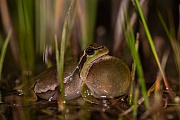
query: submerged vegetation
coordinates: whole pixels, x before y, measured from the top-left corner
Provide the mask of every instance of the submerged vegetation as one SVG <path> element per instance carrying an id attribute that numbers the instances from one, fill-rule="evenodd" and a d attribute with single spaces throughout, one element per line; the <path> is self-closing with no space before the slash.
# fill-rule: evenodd
<path id="1" fill-rule="evenodd" d="M 134 0 L 114 1 L 108 0 L 104 1 L 100 0 L 56 0 L 52 1 L 48 0 L 36 0 L 28 1 L 20 0 L 16 1 L 2 0 L 0 2 L 0 64 L 0 119 L 4 120 L 7 119 L 41 119 L 45 118 L 70 119 L 150 119 L 180 119 L 180 63 L 180 36 L 179 13 L 180 9 L 178 0 L 166 1 L 154 1 Z M 133 81 L 128 96 L 107 100 L 100 100 L 103 104 L 93 104 L 87 102 L 82 99 L 66 101 L 64 95 L 63 76 L 64 62 L 71 57 L 76 56 L 86 47 L 93 42 L 106 45 L 110 50 L 110 54 L 119 58 L 126 62 L 132 72 L 132 77 Z M 26 93 L 21 91 L 23 84 L 30 87 L 34 77 L 41 72 L 50 67 L 56 63 L 61 94 L 59 96 L 58 105 L 56 101 L 47 101 L 41 100 L 31 103 L 26 102 L 22 98 Z M 27 92 L 30 88 L 25 88 Z"/>

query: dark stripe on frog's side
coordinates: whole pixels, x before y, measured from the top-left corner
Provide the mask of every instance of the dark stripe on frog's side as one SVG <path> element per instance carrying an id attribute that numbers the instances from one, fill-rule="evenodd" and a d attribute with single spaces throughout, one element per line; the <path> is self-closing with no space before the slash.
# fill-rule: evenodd
<path id="1" fill-rule="evenodd" d="M 78 67 L 79 71 L 81 71 L 85 62 L 86 62 L 87 58 L 87 56 L 83 50 L 78 56 L 78 62 L 79 60 Z"/>

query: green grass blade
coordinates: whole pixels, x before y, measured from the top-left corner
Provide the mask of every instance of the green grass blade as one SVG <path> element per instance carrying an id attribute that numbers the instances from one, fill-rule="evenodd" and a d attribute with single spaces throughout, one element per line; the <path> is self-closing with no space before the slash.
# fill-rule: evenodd
<path id="1" fill-rule="evenodd" d="M 174 56 L 178 71 L 178 72 L 180 76 L 180 46 L 179 41 L 178 43 L 176 39 L 174 35 L 174 38 L 172 34 L 168 29 L 168 28 L 165 23 L 165 22 L 162 17 L 160 13 L 158 11 L 158 15 L 162 25 L 166 33 L 167 37 L 168 37 L 172 47 L 173 53 L 174 51 Z M 179 78 L 179 82 L 180 84 L 180 80 Z M 180 86 L 179 89 L 180 91 Z"/>
<path id="2" fill-rule="evenodd" d="M 145 19 L 141 8 L 138 0 L 135 0 L 135 3 L 141 19 L 143 25 L 148 39 L 149 44 L 150 44 L 151 49 L 156 61 L 159 68 L 161 74 L 162 74 L 164 82 L 165 85 L 167 90 L 171 91 L 171 89 L 168 83 L 168 82 L 165 77 L 164 72 L 162 69 L 159 58 L 158 57 L 154 44 L 151 36 L 147 25 Z"/>
<path id="3" fill-rule="evenodd" d="M 36 20 L 35 22 L 36 28 L 36 48 L 38 53 L 41 54 L 43 53 L 45 47 L 46 39 L 46 33 L 47 29 L 46 22 L 47 21 L 46 18 L 46 13 L 47 15 L 46 10 L 46 1 L 44 0 L 40 1 L 42 0 L 36 0 L 35 3 L 35 12 L 36 18 L 35 16 Z"/>
<path id="4" fill-rule="evenodd" d="M 62 98 L 64 102 L 65 101 L 64 90 L 63 75 L 64 65 L 64 61 L 65 47 L 66 43 L 65 45 L 66 39 L 67 25 L 67 20 L 66 18 L 64 23 L 62 35 L 61 46 L 60 55 L 60 59 L 59 63 L 60 61 L 59 65 L 61 66 L 59 70 L 63 73 L 59 75 L 61 85 L 60 83 L 60 85 L 62 94 Z"/>
<path id="5" fill-rule="evenodd" d="M 65 20 L 67 21 L 67 25 L 66 36 L 66 40 L 69 40 L 73 25 L 74 21 L 74 17 L 76 9 L 76 0 L 72 1 L 72 2 L 68 10 Z"/>
<path id="6" fill-rule="evenodd" d="M 64 103 L 62 104 L 59 102 L 59 110 L 64 110 L 65 102 L 66 101 L 65 98 L 64 84 L 63 79 L 64 63 L 65 45 L 66 46 L 65 42 L 66 42 L 67 25 L 67 19 L 65 19 L 63 27 L 62 37 L 61 44 L 60 55 L 59 57 L 59 52 L 58 47 L 57 38 L 55 39 L 56 53 L 57 68 L 59 81 L 60 86 L 61 96 L 62 100 L 57 100 L 60 101 L 61 101 Z"/>
<path id="7" fill-rule="evenodd" d="M 163 26 L 166 33 L 170 41 L 173 41 L 174 38 L 173 37 L 168 29 L 168 28 L 165 23 L 165 22 L 162 17 L 160 13 L 158 11 L 158 15 L 162 25 Z"/>
<path id="8" fill-rule="evenodd" d="M 28 70 L 32 71 L 34 67 L 34 49 L 33 32 L 32 28 L 33 26 L 33 17 L 32 15 L 33 1 L 27 1 L 19 0 L 15 2 L 17 2 L 18 18 L 18 28 L 19 36 L 18 34 L 19 44 L 20 55 L 21 61 L 21 65 L 22 71 L 27 70 Z"/>
<path id="9" fill-rule="evenodd" d="M 60 85 L 61 97 L 64 104 L 63 104 L 64 106 L 60 106 L 59 104 L 59 108 L 60 110 L 64 109 L 65 104 L 65 97 L 64 84 L 63 79 L 64 63 L 64 58 L 66 46 L 66 42 L 70 37 L 70 31 L 71 31 L 74 18 L 74 13 L 76 0 L 73 0 L 71 4 L 65 18 L 63 28 L 62 35 L 60 51 L 60 56 L 59 58 L 59 53 L 58 48 L 57 37 L 55 41 L 56 47 L 56 54 L 57 68 L 59 81 Z"/>
<path id="10" fill-rule="evenodd" d="M 129 98 L 129 104 L 131 105 L 133 102 L 133 94 L 134 90 L 133 92 L 134 87 L 134 83 L 136 70 L 136 63 L 134 62 L 132 66 L 131 74 L 132 82 L 130 87 Z M 135 45 L 136 48 L 137 53 L 138 52 L 139 46 L 139 34 L 137 34 L 138 38 L 137 36 L 136 43 L 136 47 Z"/>
<path id="11" fill-rule="evenodd" d="M 133 115 L 135 119 L 137 117 L 138 105 L 139 92 L 138 89 L 135 89 L 135 94 L 134 97 L 135 95 L 134 100 Z"/>
<path id="12" fill-rule="evenodd" d="M 95 23 L 96 15 L 97 4 L 97 0 L 86 0 L 86 9 L 87 7 L 86 12 L 86 17 L 87 19 L 86 20 L 87 24 L 86 22 L 87 28 L 87 43 L 88 41 L 87 45 L 91 44 L 93 42 L 94 32 Z"/>
<path id="13" fill-rule="evenodd" d="M 138 78 L 142 92 L 145 102 L 145 105 L 147 109 L 149 106 L 148 98 L 147 96 L 147 92 L 145 84 L 144 76 L 142 66 L 140 60 L 139 54 L 138 54 L 135 42 L 135 38 L 132 27 L 131 28 L 129 20 L 127 16 L 125 16 L 126 20 L 126 22 L 127 26 L 126 24 L 127 29 L 126 30 L 124 25 L 124 28 L 123 28 L 126 39 L 127 44 L 131 52 L 134 62 L 136 65 L 137 72 L 138 76 Z"/>
<path id="14" fill-rule="evenodd" d="M 2 72 L 3 63 L 6 51 L 9 41 L 12 31 L 10 30 L 7 37 L 6 38 L 5 42 L 4 42 L 0 56 L 0 80 L 1 82 Z"/>
<path id="15" fill-rule="evenodd" d="M 56 59 L 57 63 L 56 61 L 57 66 L 56 64 L 57 68 L 57 71 L 58 75 L 57 73 L 59 80 L 58 78 L 60 85 L 60 89 L 61 97 L 57 97 L 60 98 L 62 98 L 62 100 L 58 100 L 58 101 L 62 101 L 62 103 L 59 102 L 59 106 L 58 104 L 59 110 L 63 110 L 65 105 L 65 98 L 64 87 L 63 76 L 64 62 L 64 54 L 63 56 L 61 51 L 61 57 L 60 59 L 58 45 L 57 38 L 55 35 L 55 43 L 56 55 Z M 62 46 L 62 43 L 61 44 Z"/>
<path id="16" fill-rule="evenodd" d="M 81 32 L 82 36 L 81 47 L 83 50 L 88 45 L 93 42 L 94 32 L 95 23 L 96 15 L 97 4 L 97 0 L 89 0 L 83 1 L 85 0 L 80 0 L 78 1 L 77 1 L 79 6 L 76 8 L 78 8 L 79 16 L 80 16 Z"/>

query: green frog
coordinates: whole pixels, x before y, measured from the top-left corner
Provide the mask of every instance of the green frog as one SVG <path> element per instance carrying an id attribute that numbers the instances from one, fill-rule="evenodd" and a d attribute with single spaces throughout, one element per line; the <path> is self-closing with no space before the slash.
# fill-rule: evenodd
<path id="1" fill-rule="evenodd" d="M 81 96 L 87 100 L 88 102 L 88 98 L 95 97 L 93 98 L 100 99 L 109 99 L 125 95 L 127 95 L 131 82 L 131 74 L 129 69 L 127 65 L 121 60 L 115 57 L 108 55 L 109 51 L 107 47 L 93 43 L 86 48 L 76 57 L 69 60 L 65 62 L 64 67 L 64 75 L 63 79 L 64 83 L 65 99 L 68 100 L 75 99 Z M 35 94 L 41 98 L 48 100 L 57 100 L 57 97 L 59 93 L 59 84 L 57 78 L 57 73 L 56 66 L 53 66 L 33 79 L 35 80 L 35 81 L 31 89 Z M 92 97 L 87 97 L 87 96 L 91 96 Z"/>

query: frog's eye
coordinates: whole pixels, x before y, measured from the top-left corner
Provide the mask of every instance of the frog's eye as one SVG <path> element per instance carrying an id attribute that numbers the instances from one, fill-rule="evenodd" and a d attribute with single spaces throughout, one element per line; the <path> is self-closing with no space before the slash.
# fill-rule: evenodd
<path id="1" fill-rule="evenodd" d="M 86 54 L 89 55 L 93 55 L 94 53 L 94 49 L 92 48 L 87 48 L 86 50 Z"/>

